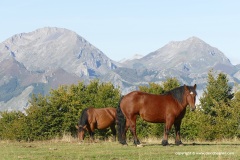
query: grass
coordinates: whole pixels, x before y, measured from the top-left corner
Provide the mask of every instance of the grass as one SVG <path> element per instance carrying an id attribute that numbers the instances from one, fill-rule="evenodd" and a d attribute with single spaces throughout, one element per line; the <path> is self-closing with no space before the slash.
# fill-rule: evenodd
<path id="1" fill-rule="evenodd" d="M 102 160 L 124 160 L 128 159 L 131 160 L 136 159 L 143 160 L 180 159 L 208 159 L 206 160 L 215 159 L 240 159 L 240 155 L 239 151 L 240 147 L 240 141 L 236 140 L 216 142 L 185 142 L 185 146 L 175 146 L 171 140 L 169 146 L 164 147 L 160 144 L 161 140 L 156 139 L 152 139 L 142 140 L 143 147 L 135 147 L 130 141 L 128 146 L 121 146 L 118 142 L 100 141 L 96 143 L 88 143 L 90 142 L 78 143 L 77 139 L 71 138 L 66 138 L 66 137 L 62 140 L 57 139 L 49 141 L 33 142 L 22 142 L 0 141 L 0 159 L 5 160 L 23 159 L 27 159 L 54 160 L 62 160 L 60 159 L 69 160 L 73 159 L 76 160 L 80 159 L 89 160 L 95 159 Z"/>

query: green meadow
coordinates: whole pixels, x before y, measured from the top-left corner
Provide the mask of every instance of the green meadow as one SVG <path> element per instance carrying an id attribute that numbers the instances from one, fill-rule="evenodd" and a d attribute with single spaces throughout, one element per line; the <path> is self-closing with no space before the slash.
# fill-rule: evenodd
<path id="1" fill-rule="evenodd" d="M 165 147 L 160 145 L 161 141 L 160 139 L 152 139 L 142 140 L 143 147 L 135 147 L 132 142 L 128 142 L 128 146 L 121 146 L 118 142 L 102 141 L 98 140 L 97 142 L 91 143 L 86 141 L 80 144 L 76 139 L 70 138 L 63 140 L 39 141 L 30 142 L 0 141 L 0 159 L 3 160 L 27 159 L 54 160 L 82 160 L 80 159 L 89 160 L 95 159 L 102 160 L 145 160 L 178 159 L 176 160 L 182 159 L 186 160 L 187 159 L 217 159 L 221 160 L 230 159 L 240 159 L 240 142 L 239 140 L 207 142 L 189 142 L 183 141 L 185 146 L 177 146 L 170 140 L 170 145 Z"/>

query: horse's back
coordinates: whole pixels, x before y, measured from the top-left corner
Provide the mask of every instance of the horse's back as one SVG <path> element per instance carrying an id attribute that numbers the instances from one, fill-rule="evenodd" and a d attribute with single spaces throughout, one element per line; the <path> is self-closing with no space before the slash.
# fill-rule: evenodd
<path id="1" fill-rule="evenodd" d="M 94 120 L 98 129 L 103 129 L 108 127 L 112 124 L 115 123 L 116 117 L 116 108 L 110 107 L 106 108 L 92 108 L 92 109 L 88 111 L 91 112 L 92 120 L 93 122 Z"/>
<path id="2" fill-rule="evenodd" d="M 162 97 L 159 95 L 151 94 L 143 92 L 137 91 L 133 91 L 126 95 L 121 102 L 121 108 L 131 108 L 133 107 L 140 110 L 143 106 L 156 106 L 160 104 L 158 103 L 163 103 L 164 101 L 163 97 Z"/>
<path id="3" fill-rule="evenodd" d="M 101 108 L 105 111 L 103 112 L 106 112 L 106 116 L 112 117 L 110 118 L 114 120 L 116 119 L 116 108 L 112 107 L 108 107 L 106 108 Z"/>

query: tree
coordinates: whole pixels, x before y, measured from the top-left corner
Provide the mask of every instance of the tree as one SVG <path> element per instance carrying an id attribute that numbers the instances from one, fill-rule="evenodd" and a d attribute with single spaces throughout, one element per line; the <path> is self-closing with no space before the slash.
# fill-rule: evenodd
<path id="1" fill-rule="evenodd" d="M 204 115 L 200 108 L 198 108 L 193 112 L 189 110 L 191 109 L 186 109 L 186 113 L 183 119 L 182 118 L 181 132 L 181 136 L 185 139 L 189 140 L 193 140 L 197 138 L 199 138 L 200 132 L 204 125 L 205 124 L 201 122 L 206 119 L 206 117 L 205 113 Z M 204 134 L 203 132 L 202 134 Z"/>
<path id="2" fill-rule="evenodd" d="M 25 130 L 24 121 L 25 116 L 22 112 L 18 111 L 14 111 L 10 112 L 4 111 L 6 112 L 0 112 L 0 118 L 1 116 L 0 123 L 0 139 L 18 140 L 24 139 L 25 134 Z"/>
<path id="3" fill-rule="evenodd" d="M 29 132 L 29 139 L 49 139 L 57 136 L 61 136 L 65 133 L 70 133 L 75 136 L 76 130 L 75 126 L 78 122 L 80 116 L 83 109 L 90 107 L 100 108 L 112 106 L 112 107 L 116 107 L 119 101 L 120 95 L 119 89 L 114 87 L 111 83 L 101 83 L 97 80 L 93 80 L 95 81 L 91 81 L 89 85 L 84 85 L 81 81 L 76 85 L 63 85 L 58 88 L 54 90 L 51 90 L 48 96 L 43 96 L 41 95 L 37 96 L 33 95 L 30 101 L 31 106 L 26 110 L 27 115 Z"/>
<path id="4" fill-rule="evenodd" d="M 204 118 L 200 119 L 202 125 L 199 131 L 200 138 L 206 139 L 207 140 L 211 140 L 225 138 L 232 138 L 237 135 L 238 130 L 239 116 L 239 109 L 238 93 L 236 93 L 234 100 L 233 97 L 232 88 L 228 84 L 228 80 L 226 75 L 220 72 L 215 79 L 212 70 L 208 73 L 208 83 L 206 89 L 203 94 L 203 97 L 200 98 L 200 105 L 202 110 L 204 114 Z"/>
<path id="5" fill-rule="evenodd" d="M 239 138 L 240 138 L 240 91 L 236 91 L 234 95 L 234 97 L 231 102 L 231 106 L 233 111 L 232 112 L 232 118 L 234 122 L 235 123 L 231 126 L 235 129 L 232 129 L 235 131 L 233 136 Z"/>
<path id="6" fill-rule="evenodd" d="M 163 87 L 165 92 L 169 91 L 175 88 L 180 86 L 180 83 L 177 78 L 166 78 L 168 79 L 164 82 L 163 83 Z"/>
<path id="7" fill-rule="evenodd" d="M 139 90 L 143 92 L 154 94 L 162 94 L 164 91 L 163 87 L 159 84 L 151 82 L 150 82 L 148 86 L 139 86 Z"/>
<path id="8" fill-rule="evenodd" d="M 212 69 L 208 74 L 208 83 L 206 89 L 206 91 L 205 89 L 203 95 L 200 99 L 201 106 L 205 113 L 206 114 L 211 114 L 212 116 L 216 115 L 216 113 L 213 108 L 215 107 L 215 104 L 213 103 L 222 101 L 226 103 L 227 103 L 232 99 L 233 95 L 232 92 L 231 94 L 232 89 L 228 84 L 228 80 L 226 75 L 222 73 L 219 73 L 216 79 L 214 77 Z"/>

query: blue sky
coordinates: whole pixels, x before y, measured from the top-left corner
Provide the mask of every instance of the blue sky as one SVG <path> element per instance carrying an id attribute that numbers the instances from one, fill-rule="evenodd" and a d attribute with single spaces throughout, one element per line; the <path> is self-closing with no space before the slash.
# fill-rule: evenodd
<path id="1" fill-rule="evenodd" d="M 13 35 L 25 32 L 25 33 L 33 31 L 39 28 L 48 27 L 57 27 L 69 29 L 77 33 L 102 51 L 111 59 L 118 61 L 124 58 L 129 58 L 136 54 L 145 55 L 162 47 L 171 41 L 181 41 L 193 36 L 198 37 L 210 45 L 219 49 L 228 57 L 233 64 L 240 64 L 240 0 L 123 0 L 119 1 L 109 0 L 39 0 L 2 0 L 0 3 L 0 18 L 1 22 L 0 29 L 0 43 Z"/>

